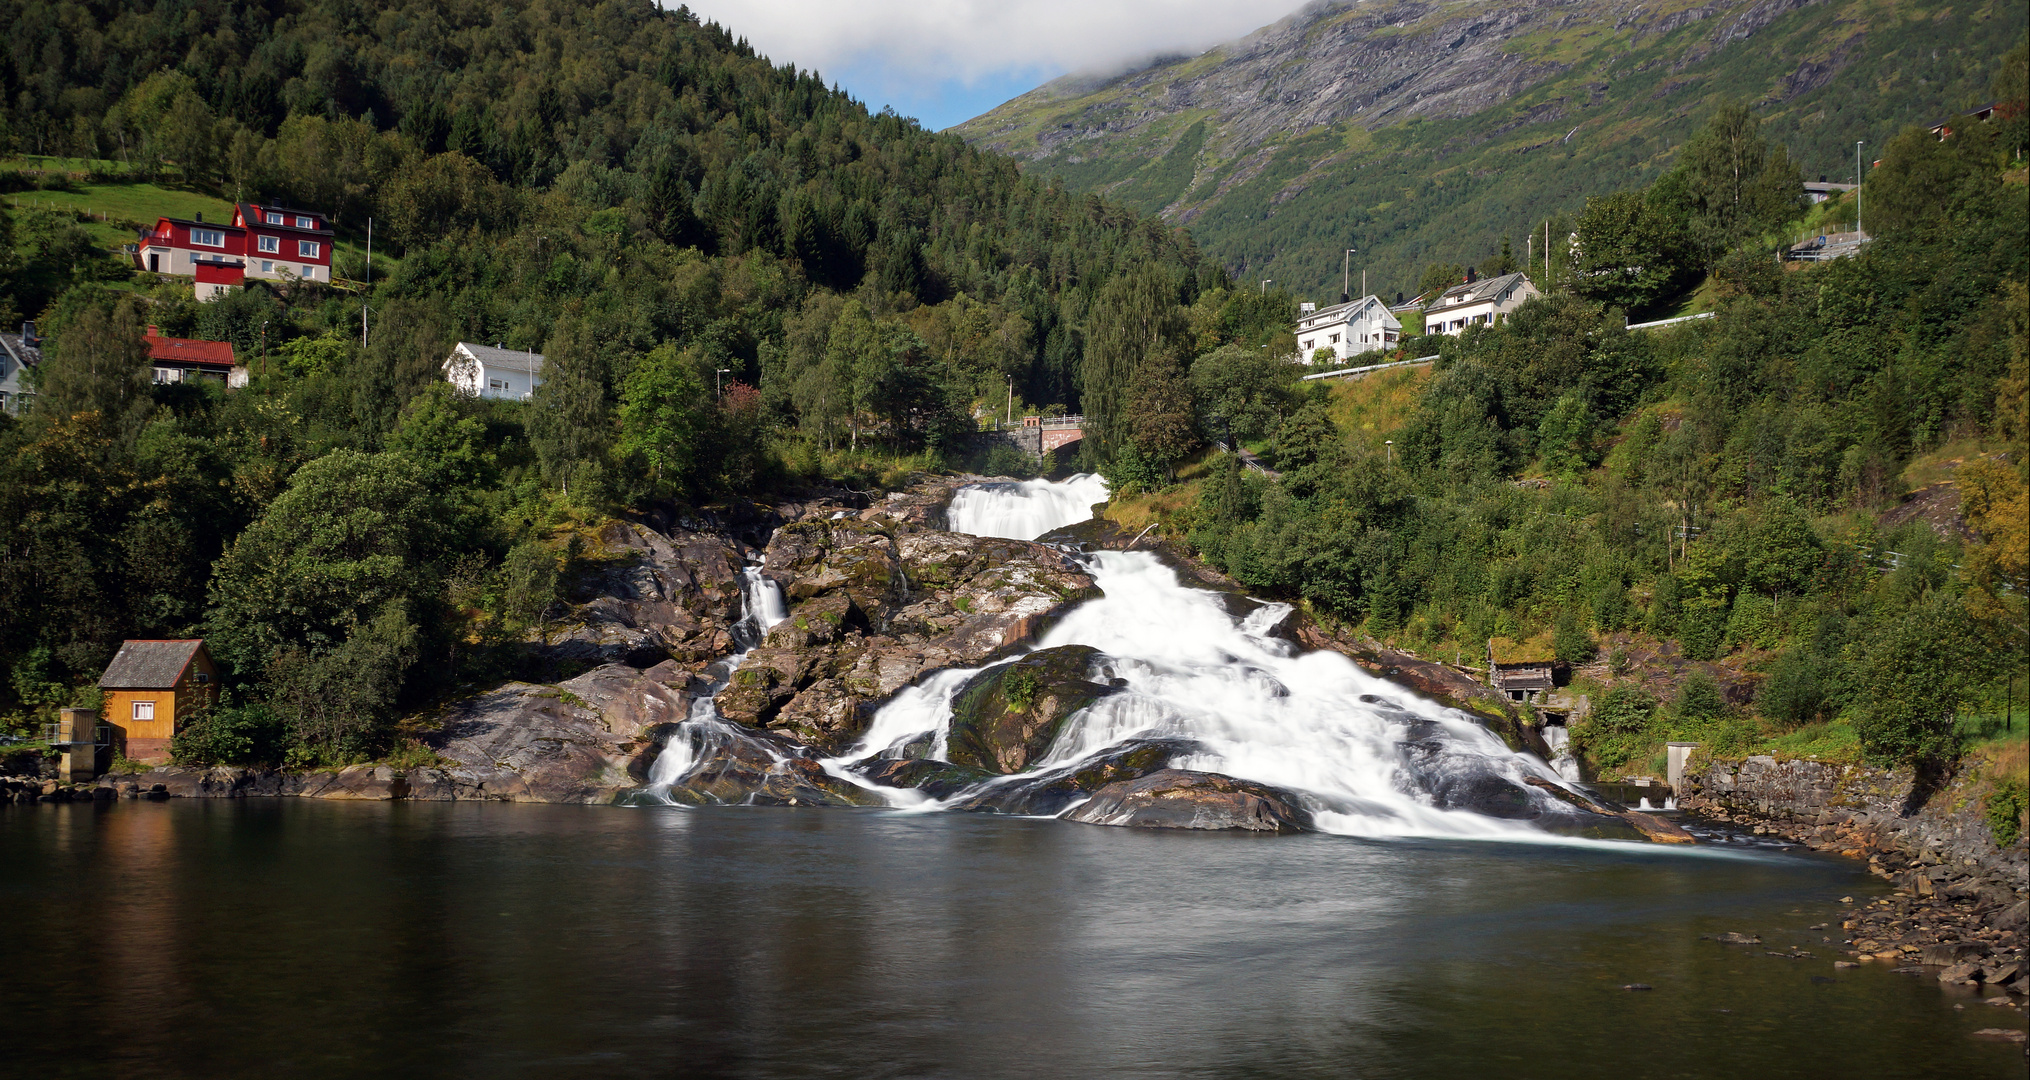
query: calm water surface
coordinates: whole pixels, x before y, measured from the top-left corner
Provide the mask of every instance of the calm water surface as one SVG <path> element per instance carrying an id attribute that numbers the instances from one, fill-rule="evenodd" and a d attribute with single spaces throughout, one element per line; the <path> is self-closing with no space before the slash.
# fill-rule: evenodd
<path id="1" fill-rule="evenodd" d="M 1833 972 L 1834 952 L 1808 924 L 1838 920 L 1839 896 L 1879 896 L 1880 884 L 1843 862 L 1797 853 L 1720 856 L 1600 848 L 1167 834 L 977 816 L 781 809 L 637 810 L 589 807 L 244 800 L 0 808 L 0 1063 L 17 1076 L 1444 1077 L 2023 1077 L 2022 1049 L 1968 1038 L 1978 1027 L 2021 1026 L 2019 1015 L 1883 969 Z M 1699 939 L 1725 930 L 1760 932 L 1766 946 L 1743 950 Z M 1820 955 L 1801 960 L 1764 955 L 1800 942 Z"/>

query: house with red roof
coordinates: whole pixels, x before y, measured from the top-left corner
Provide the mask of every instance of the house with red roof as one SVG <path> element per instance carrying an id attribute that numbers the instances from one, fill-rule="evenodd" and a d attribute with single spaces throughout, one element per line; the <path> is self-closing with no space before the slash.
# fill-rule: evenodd
<path id="1" fill-rule="evenodd" d="M 154 273 L 194 278 L 197 298 L 205 301 L 242 284 L 248 277 L 276 281 L 332 281 L 333 232 L 325 214 L 256 203 L 238 203 L 231 222 L 205 223 L 202 213 L 191 219 L 164 217 L 137 243 L 136 254 L 141 269 Z"/>
<path id="2" fill-rule="evenodd" d="M 208 378 L 232 384 L 236 360 L 232 343 L 160 336 L 158 327 L 150 325 L 147 329 L 145 341 L 149 348 L 155 383 L 173 383 Z"/>

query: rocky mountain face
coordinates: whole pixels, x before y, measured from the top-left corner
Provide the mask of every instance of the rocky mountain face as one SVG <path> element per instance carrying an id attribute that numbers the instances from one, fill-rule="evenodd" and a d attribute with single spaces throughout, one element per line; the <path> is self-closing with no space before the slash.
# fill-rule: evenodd
<path id="1" fill-rule="evenodd" d="M 1401 277 L 1422 261 L 1479 261 L 1508 234 L 1519 253 L 1530 224 L 1596 195 L 1647 182 L 1722 96 L 1751 101 L 1810 171 L 1850 169 L 1853 139 L 1883 140 L 1900 126 L 1966 106 L 1961 96 L 1984 93 L 1993 62 L 2022 33 L 2022 3 L 1976 12 L 1886 0 L 1324 0 L 1241 39 L 1192 58 L 1168 60 L 1106 79 L 1067 76 L 954 129 L 974 144 L 1024 158 L 1032 174 L 1049 174 L 1192 226 L 1201 245 L 1232 267 L 1301 288 L 1339 279 L 1342 251 L 1352 243 L 1371 269 Z"/>

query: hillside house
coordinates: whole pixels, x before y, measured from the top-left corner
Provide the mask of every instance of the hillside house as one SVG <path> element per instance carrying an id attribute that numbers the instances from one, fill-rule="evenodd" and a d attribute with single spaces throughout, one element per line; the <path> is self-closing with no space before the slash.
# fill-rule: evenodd
<path id="1" fill-rule="evenodd" d="M 277 281 L 332 281 L 333 233 L 324 214 L 251 203 L 236 204 L 233 222 L 206 223 L 201 214 L 189 220 L 164 217 L 139 240 L 135 254 L 141 269 L 154 273 L 195 278 L 197 299 L 208 300 L 252 278 Z"/>
<path id="2" fill-rule="evenodd" d="M 29 370 L 41 362 L 40 340 L 33 322 L 23 322 L 20 334 L 0 333 L 0 412 L 19 416 L 27 411 L 35 395 L 29 381 Z"/>
<path id="3" fill-rule="evenodd" d="M 1504 638 L 1491 638 L 1488 644 L 1489 685 L 1514 702 L 1535 702 L 1556 687 L 1559 664 L 1547 642 L 1542 640 L 1519 642 Z"/>
<path id="4" fill-rule="evenodd" d="M 446 381 L 461 392 L 470 396 L 526 401 L 543 381 L 544 355 L 526 351 L 517 351 L 459 341 L 443 365 Z"/>
<path id="5" fill-rule="evenodd" d="M 150 350 L 154 382 L 161 384 L 183 382 L 207 377 L 231 385 L 236 364 L 233 346 L 229 343 L 161 336 L 157 327 L 150 325 L 144 339 Z"/>
<path id="6" fill-rule="evenodd" d="M 1425 307 L 1425 333 L 1460 334 L 1470 326 L 1496 324 L 1505 320 L 1517 307 L 1541 294 L 1525 274 L 1519 272 L 1480 280 L 1476 274 L 1469 272 L 1468 280 L 1441 293 Z"/>
<path id="7" fill-rule="evenodd" d="M 1388 306 L 1376 296 L 1369 295 L 1359 299 L 1308 312 L 1302 312 L 1295 328 L 1300 357 L 1307 362 L 1312 361 L 1319 349 L 1331 349 L 1335 361 L 1363 353 L 1395 347 L 1401 340 L 1402 323 L 1389 311 Z"/>
<path id="8" fill-rule="evenodd" d="M 200 639 L 124 641 L 100 680 L 105 721 L 112 729 L 113 744 L 122 755 L 143 762 L 167 762 L 170 742 L 180 720 L 215 700 L 218 672 Z"/>

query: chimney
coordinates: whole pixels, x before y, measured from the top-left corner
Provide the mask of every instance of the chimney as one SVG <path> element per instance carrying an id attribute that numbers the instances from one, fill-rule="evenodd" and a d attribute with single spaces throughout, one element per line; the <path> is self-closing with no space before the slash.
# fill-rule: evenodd
<path id="1" fill-rule="evenodd" d="M 1350 294 L 1342 291 L 1340 303 L 1344 304 L 1350 302 Z"/>
<path id="2" fill-rule="evenodd" d="M 21 335 L 25 344 L 32 347 L 39 346 L 40 340 L 36 330 L 36 323 L 32 321 L 23 321 Z"/>
<path id="3" fill-rule="evenodd" d="M 196 212 L 194 215 L 194 221 L 198 223 L 203 223 L 203 212 Z"/>
<path id="4" fill-rule="evenodd" d="M 1472 283 L 1478 281 L 1477 269 L 1469 267 L 1466 276 L 1466 283 Z"/>
<path id="5" fill-rule="evenodd" d="M 158 325 L 148 325 L 146 328 L 146 337 L 160 337 Z"/>

